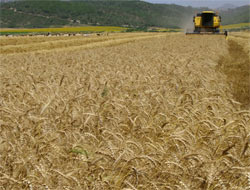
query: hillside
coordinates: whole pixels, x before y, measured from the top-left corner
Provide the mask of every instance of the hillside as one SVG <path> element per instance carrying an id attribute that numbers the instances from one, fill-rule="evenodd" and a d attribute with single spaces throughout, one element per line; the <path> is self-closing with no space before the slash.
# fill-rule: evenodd
<path id="1" fill-rule="evenodd" d="M 249 6 L 244 6 L 233 9 L 230 9 L 226 11 L 223 11 L 219 14 L 221 14 L 222 18 L 224 18 L 224 21 L 222 21 L 222 24 L 231 24 L 244 23 L 248 23 L 250 22 L 250 18 L 249 14 L 250 12 L 250 6 L 248 5 Z"/>
<path id="2" fill-rule="evenodd" d="M 1 3 L 0 12 L 1 12 L 0 19 L 0 26 L 3 28 L 11 28 L 26 27 L 30 28 L 37 27 L 51 27 L 69 25 L 73 26 L 94 25 L 130 26 L 131 27 L 145 27 L 154 26 L 174 28 L 181 28 L 192 16 L 196 12 L 201 10 L 190 7 L 186 7 L 175 5 L 157 4 L 153 4 L 140 1 L 103 1 L 99 2 L 89 1 L 76 1 L 72 2 L 58 1 L 21 1 L 17 2 Z M 223 22 L 227 24 L 232 24 L 236 22 L 246 22 L 248 17 L 249 6 L 226 11 L 223 12 Z"/>

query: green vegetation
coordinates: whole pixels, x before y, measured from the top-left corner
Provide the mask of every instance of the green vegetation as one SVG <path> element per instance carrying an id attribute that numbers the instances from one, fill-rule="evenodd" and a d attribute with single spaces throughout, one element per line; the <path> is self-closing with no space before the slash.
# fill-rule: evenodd
<path id="1" fill-rule="evenodd" d="M 5 3 L 1 3 L 0 10 L 0 24 L 1 28 L 36 28 L 70 26 L 84 26 L 88 25 L 97 26 L 121 26 L 137 28 L 158 27 L 171 28 L 175 29 L 180 28 L 187 22 L 187 19 L 191 18 L 195 13 L 205 9 L 197 9 L 190 7 L 186 7 L 175 5 L 155 4 L 139 1 L 58 1 L 38 1 L 34 0 L 32 1 L 21 1 Z M 243 7 L 227 11 L 221 12 L 222 18 L 222 24 L 229 24 L 249 22 L 249 6 Z"/>
<path id="2" fill-rule="evenodd" d="M 11 34 L 15 35 L 15 34 L 19 35 L 26 34 L 46 34 L 51 33 L 55 34 L 60 33 L 70 33 L 74 34 L 75 33 L 83 33 L 102 32 L 122 32 L 127 30 L 127 28 L 121 27 L 103 26 L 86 26 L 84 27 L 71 27 L 49 28 L 31 28 L 33 29 L 23 28 L 14 29 L 12 28 L 4 29 L 0 29 L 0 35 L 7 35 Z"/>
<path id="3" fill-rule="evenodd" d="M 220 13 L 223 19 L 222 20 L 222 24 L 227 25 L 232 24 L 245 23 L 249 23 L 250 21 L 250 15 L 249 17 L 250 10 L 250 6 L 243 6 L 233 9 L 229 9 L 228 11 L 224 11 Z"/>
<path id="4" fill-rule="evenodd" d="M 157 26 L 171 28 L 179 28 L 183 23 L 181 19 L 188 16 L 190 17 L 195 13 L 195 9 L 188 7 L 173 5 L 165 5 L 153 4 L 137 1 L 102 1 L 98 2 L 88 1 L 77 1 L 73 2 L 57 1 L 19 1 L 17 2 L 5 3 L 1 5 L 1 16 L 0 23 L 2 28 L 29 27 L 27 28 L 46 27 L 56 27 L 66 25 L 74 26 L 87 25 L 125 26 L 134 27 L 144 27 Z"/>

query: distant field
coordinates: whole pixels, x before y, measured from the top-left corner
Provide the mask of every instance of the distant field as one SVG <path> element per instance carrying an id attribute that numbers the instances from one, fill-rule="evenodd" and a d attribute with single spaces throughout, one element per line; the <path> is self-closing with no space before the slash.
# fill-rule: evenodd
<path id="1" fill-rule="evenodd" d="M 122 32 L 127 30 L 129 28 L 123 27 L 103 26 L 88 26 L 84 27 L 74 27 L 54 28 L 34 28 L 30 29 L 26 28 L 21 29 L 15 28 L 6 28 L 0 29 L 0 34 L 4 35 L 7 34 L 19 35 L 23 34 L 38 33 L 49 33 L 47 32 L 54 33 L 82 33 L 101 32 Z M 183 30 L 181 29 L 164 28 L 156 27 L 152 27 L 154 28 L 149 28 L 148 31 L 161 32 L 179 32 Z M 131 31 L 138 31 L 135 29 L 131 28 Z"/>
<path id="2" fill-rule="evenodd" d="M 54 28 L 24 28 L 20 29 L 16 28 L 0 28 L 0 35 L 10 34 L 17 35 L 27 34 L 34 33 L 83 33 L 102 32 L 122 32 L 127 30 L 128 28 L 123 27 L 107 26 L 86 26 L 84 27 L 74 27 Z M 239 29 L 249 29 L 250 27 L 250 23 L 238 23 L 240 24 L 225 25 L 221 27 L 221 29 L 234 30 L 234 29 L 238 30 Z M 183 30 L 183 29 L 163 28 L 157 27 L 153 27 L 148 29 L 148 31 L 155 32 L 179 32 Z"/>
<path id="3" fill-rule="evenodd" d="M 239 24 L 223 25 L 222 24 L 221 29 L 228 29 L 226 30 L 235 29 L 250 29 L 250 23 L 237 23 Z M 184 29 L 179 29 L 163 28 L 156 28 L 158 27 L 152 29 L 155 31 L 162 32 L 179 32 L 183 30 Z"/>
<path id="4" fill-rule="evenodd" d="M 235 24 L 222 26 L 222 29 L 235 29 L 246 28 L 250 28 L 250 23 L 238 23 L 240 24 Z"/>
<path id="5" fill-rule="evenodd" d="M 183 30 L 181 29 L 168 28 L 156 27 L 151 27 L 153 28 L 149 28 L 149 31 L 164 32 L 179 32 Z"/>
<path id="6" fill-rule="evenodd" d="M 128 29 L 123 27 L 105 26 L 86 26 L 84 27 L 73 27 L 55 28 L 38 28 L 26 29 L 28 28 L 22 29 L 9 29 L 11 28 L 0 29 L 0 33 L 11 33 L 15 34 L 22 33 L 46 33 L 44 32 L 58 33 L 63 32 L 61 33 L 70 32 L 120 32 L 125 30 Z"/>

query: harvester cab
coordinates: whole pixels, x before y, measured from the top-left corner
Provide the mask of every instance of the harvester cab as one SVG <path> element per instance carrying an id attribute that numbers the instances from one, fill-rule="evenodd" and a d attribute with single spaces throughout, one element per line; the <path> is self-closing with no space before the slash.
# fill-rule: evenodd
<path id="1" fill-rule="evenodd" d="M 223 32 L 220 32 L 221 20 L 221 16 L 219 16 L 216 12 L 212 11 L 204 11 L 200 13 L 193 17 L 194 29 L 193 31 L 189 32 L 187 30 L 186 34 L 216 34 L 223 35 L 227 36 L 227 31 Z"/>

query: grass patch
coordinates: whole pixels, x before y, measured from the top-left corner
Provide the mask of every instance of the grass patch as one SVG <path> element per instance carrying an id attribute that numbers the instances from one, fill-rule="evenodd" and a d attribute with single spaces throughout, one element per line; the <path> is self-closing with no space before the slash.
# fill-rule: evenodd
<path id="1" fill-rule="evenodd" d="M 85 150 L 79 147 L 76 147 L 72 149 L 71 152 L 76 154 L 85 155 L 85 156 L 88 160 L 89 157 L 88 152 Z"/>
<path id="2" fill-rule="evenodd" d="M 30 33 L 27 32 L 0 32 L 0 35 L 26 35 Z"/>

